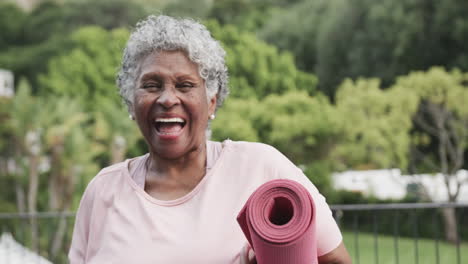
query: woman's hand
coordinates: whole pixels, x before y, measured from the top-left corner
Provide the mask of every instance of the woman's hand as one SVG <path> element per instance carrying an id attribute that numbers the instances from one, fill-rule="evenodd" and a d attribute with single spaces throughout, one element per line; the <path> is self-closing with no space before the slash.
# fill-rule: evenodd
<path id="1" fill-rule="evenodd" d="M 256 264 L 255 254 L 253 250 L 248 243 L 242 248 L 240 256 L 240 264 Z"/>
<path id="2" fill-rule="evenodd" d="M 343 242 L 341 242 L 339 246 L 330 252 L 318 258 L 319 262 L 319 264 L 351 264 L 352 262 L 348 252 Z"/>

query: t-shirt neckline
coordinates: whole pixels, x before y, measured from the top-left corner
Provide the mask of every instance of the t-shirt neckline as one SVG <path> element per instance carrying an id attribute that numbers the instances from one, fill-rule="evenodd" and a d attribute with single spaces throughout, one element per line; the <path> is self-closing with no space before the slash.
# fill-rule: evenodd
<path id="1" fill-rule="evenodd" d="M 124 175 L 130 185 L 136 192 L 138 194 L 150 202 L 158 205 L 167 207 L 180 205 L 192 199 L 196 195 L 200 192 L 200 190 L 212 176 L 222 162 L 222 157 L 227 151 L 229 144 L 232 141 L 228 139 L 222 142 L 221 141 L 222 147 L 221 152 L 216 160 L 213 165 L 198 184 L 188 193 L 178 198 L 171 200 L 162 200 L 155 198 L 150 195 L 142 188 L 137 184 L 130 174 L 129 165 L 130 162 L 137 159 L 146 159 L 149 155 L 149 153 L 141 156 L 130 159 L 125 160 L 124 165 Z M 209 155 L 208 151 L 212 151 L 212 147 L 208 147 L 208 144 L 215 144 L 215 142 L 207 141 L 207 155 Z"/>

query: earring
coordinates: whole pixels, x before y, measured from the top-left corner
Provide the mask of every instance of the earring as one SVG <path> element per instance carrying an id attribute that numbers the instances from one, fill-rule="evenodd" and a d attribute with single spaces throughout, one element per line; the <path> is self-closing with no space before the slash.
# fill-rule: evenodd
<path id="1" fill-rule="evenodd" d="M 214 120 L 215 118 L 215 114 L 211 114 L 209 117 L 210 120 Z"/>
<path id="2" fill-rule="evenodd" d="M 134 116 L 130 114 L 129 117 L 130 120 L 135 120 L 135 117 Z"/>

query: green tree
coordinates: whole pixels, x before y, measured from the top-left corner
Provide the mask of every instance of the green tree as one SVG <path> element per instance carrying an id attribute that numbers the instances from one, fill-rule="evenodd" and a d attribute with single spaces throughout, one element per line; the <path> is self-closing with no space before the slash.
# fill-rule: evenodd
<path id="1" fill-rule="evenodd" d="M 175 1 L 166 1 L 163 8 L 164 13 L 174 16 L 183 17 L 194 17 L 200 19 L 214 19 L 222 25 L 232 24 L 243 31 L 255 32 L 262 27 L 265 22 L 269 20 L 275 10 L 284 8 L 300 1 L 300 0 L 289 1 L 283 0 L 218 0 L 214 1 L 210 0 L 177 0 Z"/>
<path id="2" fill-rule="evenodd" d="M 247 140 L 264 142 L 274 146 L 298 164 L 307 164 L 315 160 L 326 158 L 333 148 L 335 141 L 339 136 L 338 123 L 338 117 L 334 108 L 322 94 L 312 97 L 303 91 L 291 91 L 281 95 L 272 94 L 260 101 L 254 98 L 250 99 L 230 99 L 226 101 L 226 106 L 220 110 L 218 116 L 213 124 L 213 130 L 214 138 L 218 140 L 229 138 L 236 140 Z"/>
<path id="3" fill-rule="evenodd" d="M 346 139 L 338 146 L 333 154 L 345 165 L 360 168 L 379 168 L 398 167 L 404 169 L 408 169 L 413 173 L 441 173 L 444 178 L 447 192 L 448 202 L 456 201 L 462 186 L 467 183 L 456 177 L 456 173 L 464 166 L 465 152 L 468 145 L 468 111 L 463 103 L 468 99 L 467 74 L 456 70 L 448 72 L 442 68 L 436 67 L 424 72 L 414 72 L 408 75 L 399 77 L 393 86 L 382 91 L 379 79 L 360 79 L 356 81 L 346 80 L 340 87 L 336 95 L 336 106 L 341 115 L 345 117 L 340 123 Z M 443 209 L 446 240 L 453 242 L 457 241 L 457 232 L 454 209 Z"/>
<path id="4" fill-rule="evenodd" d="M 76 194 L 82 193 L 84 184 L 97 172 L 97 167 L 94 161 L 96 153 L 93 152 L 91 146 L 93 143 L 89 129 L 85 124 L 89 122 L 89 116 L 84 112 L 80 102 L 66 97 L 48 97 L 43 99 L 49 102 L 41 109 L 42 115 L 47 115 L 42 125 L 44 128 L 42 141 L 44 153 L 50 162 L 50 169 L 47 173 L 47 177 L 48 205 L 46 210 L 51 211 L 68 211 L 75 208 L 79 198 Z M 54 260 L 63 248 L 63 239 L 67 229 L 68 225 L 65 217 L 61 217 L 51 238 L 51 242 L 49 250 L 49 256 Z"/>
<path id="5" fill-rule="evenodd" d="M 6 175 L 13 179 L 17 206 L 17 210 L 21 212 L 36 213 L 38 205 L 38 196 L 40 177 L 39 165 L 42 157 L 41 154 L 42 146 L 40 138 L 42 130 L 41 123 L 43 117 L 40 113 L 40 103 L 31 95 L 29 84 L 24 80 L 20 82 L 18 92 L 12 101 L 9 118 L 6 120 L 11 131 L 10 136 L 5 142 L 9 147 L 9 154 L 6 158 L 10 164 L 9 168 L 6 171 Z M 31 231 L 31 245 L 34 250 L 38 250 L 39 236 L 37 219 L 30 219 Z"/>
<path id="6" fill-rule="evenodd" d="M 468 74 L 456 70 L 448 72 L 442 68 L 436 67 L 424 72 L 413 72 L 407 76 L 403 76 L 398 79 L 393 89 L 402 89 L 418 97 L 419 110 L 414 112 L 413 119 L 415 126 L 412 151 L 412 166 L 415 171 L 419 168 L 429 169 L 433 173 L 440 172 L 443 176 L 449 202 L 455 202 L 463 185 L 468 183 L 458 178 L 455 174 L 464 167 L 465 153 L 468 146 L 468 111 L 465 105 L 468 99 Z M 455 212 L 452 207 L 443 210 L 446 240 L 456 243 L 458 239 Z"/>
<path id="7" fill-rule="evenodd" d="M 102 0 L 98 1 L 90 0 L 82 0 L 76 1 L 66 2 L 64 6 L 65 10 L 66 21 L 72 25 L 73 25 L 73 30 L 83 26 L 92 25 L 98 26 L 109 30 L 119 28 L 128 28 L 133 27 L 140 20 L 144 19 L 150 12 L 146 8 L 147 6 L 137 2 L 138 1 L 116 0 Z"/>
<path id="8" fill-rule="evenodd" d="M 87 111 L 92 111 L 99 107 L 100 101 L 109 99 L 118 104 L 120 100 L 115 84 L 115 79 L 116 71 L 120 63 L 121 55 L 122 50 L 129 35 L 129 32 L 123 29 L 116 29 L 111 31 L 107 31 L 98 27 L 84 27 L 72 34 L 71 38 L 74 48 L 68 52 L 50 60 L 48 64 L 48 73 L 39 76 L 39 83 L 41 87 L 41 94 L 51 94 L 79 98 Z"/>
<path id="9" fill-rule="evenodd" d="M 384 86 L 389 86 L 397 75 L 407 74 L 410 70 L 419 69 L 424 70 L 433 65 L 448 65 L 450 58 L 437 54 L 445 49 L 445 43 L 437 40 L 445 30 L 440 32 L 433 31 L 434 23 L 433 17 L 437 3 L 444 1 L 424 0 L 397 1 L 387 0 L 377 2 L 369 0 L 346 1 L 321 32 L 319 41 L 320 45 L 318 52 L 319 59 L 322 54 L 327 54 L 317 63 L 317 74 L 325 79 L 323 83 L 326 89 L 331 89 L 345 77 L 350 77 L 354 78 L 360 76 L 381 78 Z M 338 70 L 342 75 L 338 76 L 334 73 Z"/>
<path id="10" fill-rule="evenodd" d="M 24 36 L 23 45 L 34 44 L 40 43 L 48 40 L 52 36 L 56 34 L 66 34 L 69 29 L 75 25 L 65 23 L 66 19 L 63 6 L 56 1 L 46 0 L 37 5 L 27 16 L 23 26 Z"/>
<path id="11" fill-rule="evenodd" d="M 257 27 L 260 37 L 267 42 L 276 46 L 282 50 L 288 50 L 294 54 L 296 62 L 299 68 L 308 72 L 314 72 L 317 61 L 317 45 L 318 33 L 323 22 L 327 20 L 330 6 L 330 0 L 319 0 L 315 1 L 300 1 L 289 8 L 276 10 L 268 19 L 261 28 Z"/>
<path id="12" fill-rule="evenodd" d="M 11 148 L 10 157 L 14 164 L 8 173 L 16 177 L 16 183 L 17 205 L 19 212 L 36 212 L 37 204 L 37 195 L 39 183 L 39 165 L 42 145 L 40 139 L 42 131 L 42 127 L 41 123 L 44 117 L 41 113 L 40 103 L 36 98 L 31 95 L 29 84 L 26 81 L 22 80 L 19 85 L 18 91 L 12 102 L 10 115 L 7 122 L 11 130 L 10 137 L 6 142 Z"/>
<path id="13" fill-rule="evenodd" d="M 413 127 L 411 118 L 418 104 L 417 98 L 408 94 L 406 90 L 399 88 L 381 90 L 379 79 L 360 79 L 353 81 L 348 79 L 339 87 L 336 97 L 336 106 L 342 118 L 340 125 L 345 139 L 337 148 L 335 154 L 343 163 L 344 167 L 371 168 L 389 168 L 393 167 L 404 168 L 408 167 L 408 161 L 410 142 L 410 131 Z"/>
<path id="14" fill-rule="evenodd" d="M 300 165 L 304 172 L 323 194 L 328 195 L 332 195 L 330 175 L 335 166 L 334 162 L 329 160 L 331 154 L 336 147 L 337 143 L 341 141 L 342 133 L 339 125 L 340 117 L 335 108 L 324 95 L 318 94 L 312 97 L 303 91 L 296 92 L 292 91 L 282 95 L 273 94 L 266 97 L 262 104 L 262 110 L 258 113 L 257 128 L 261 137 L 263 142 L 273 145 L 295 163 Z"/>
<path id="15" fill-rule="evenodd" d="M 327 159 L 318 160 L 312 161 L 306 166 L 302 166 L 304 173 L 313 183 L 324 197 L 326 197 L 328 204 L 336 203 L 337 197 L 337 192 L 333 189 L 332 182 L 332 178 L 331 176 L 335 167 L 332 161 Z"/>
<path id="16" fill-rule="evenodd" d="M 70 48 L 67 41 L 68 31 L 69 27 L 74 26 L 67 23 L 64 23 L 65 19 L 63 10 L 61 9 L 61 5 L 53 1 L 46 0 L 42 2 L 22 19 L 21 28 L 20 30 L 21 34 L 15 45 L 8 48 L 0 50 L 0 67 L 12 70 L 17 79 L 26 78 L 31 85 L 33 94 L 37 94 L 37 83 L 36 78 L 38 74 L 44 72 L 47 65 L 45 62 L 60 52 L 65 52 Z"/>
<path id="17" fill-rule="evenodd" d="M 141 134 L 136 123 L 128 118 L 127 119 L 128 113 L 126 107 L 122 104 L 116 103 L 115 101 L 108 99 L 103 99 L 99 101 L 99 105 L 93 114 L 93 123 L 92 130 L 95 143 L 91 146 L 105 161 L 103 166 L 111 165 L 124 160 L 129 149 L 137 143 L 137 141 L 142 139 Z"/>
<path id="18" fill-rule="evenodd" d="M 254 34 L 239 31 L 237 28 L 231 25 L 222 26 L 213 20 L 206 23 L 215 38 L 221 41 L 227 53 L 227 64 L 230 74 L 230 78 L 231 96 L 236 97 L 248 98 L 252 97 L 261 98 L 273 93 L 280 94 L 290 91 L 299 90 L 303 90 L 310 94 L 315 94 L 317 80 L 315 76 L 298 70 L 294 63 L 294 60 L 291 54 L 287 52 L 280 52 L 274 47 L 258 40 Z"/>
<path id="19" fill-rule="evenodd" d="M 292 50 L 301 69 L 316 73 L 320 81 L 319 89 L 328 95 L 334 97 L 336 89 L 345 78 L 370 77 L 380 78 L 384 87 L 389 87 L 397 76 L 407 74 L 413 70 L 425 70 L 435 65 L 441 65 L 449 68 L 458 67 L 463 70 L 467 70 L 467 51 L 463 43 L 468 30 L 468 20 L 464 14 L 468 11 L 468 3 L 455 0 L 384 0 L 380 1 L 364 0 L 354 0 L 348 1 L 331 0 L 327 1 L 303 1 L 292 7 L 275 14 L 261 31 L 263 38 L 283 49 Z"/>
<path id="20" fill-rule="evenodd" d="M 98 1 L 88 0 L 80 0 L 66 1 L 62 3 L 51 0 L 47 0 L 40 3 L 28 16 L 24 24 L 25 40 L 25 44 L 31 44 L 43 42 L 55 35 L 67 35 L 81 27 L 92 25 L 104 28 L 109 30 L 124 27 L 133 27 L 137 22 L 145 17 L 147 13 L 142 6 L 133 1 L 117 0 L 102 0 Z"/>
<path id="21" fill-rule="evenodd" d="M 12 100 L 5 126 L 10 131 L 7 138 L 2 138 L 2 147 L 6 145 L 8 152 L 5 158 L 10 164 L 7 170 L 2 172 L 2 184 L 7 182 L 13 185 L 12 189 L 16 199 L 16 210 L 33 214 L 40 210 L 51 211 L 66 211 L 76 207 L 80 198 L 75 195 L 83 191 L 85 183 L 97 170 L 94 161 L 95 153 L 92 152 L 90 132 L 86 126 L 89 120 L 86 114 L 82 110 L 81 104 L 76 100 L 64 97 L 37 97 L 32 95 L 30 87 L 24 79 L 19 85 L 18 92 Z M 67 225 L 64 217 L 54 228 L 54 232 L 50 238 L 52 242 L 51 247 L 46 249 L 49 256 L 54 259 L 62 248 L 62 244 Z M 36 218 L 30 219 L 31 245 L 33 249 L 43 248 L 40 244 L 39 224 Z M 41 190 L 40 186 L 46 187 Z"/>
<path id="22" fill-rule="evenodd" d="M 41 94 L 46 95 L 66 96 L 75 98 L 85 107 L 85 111 L 92 115 L 91 121 L 95 143 L 92 147 L 98 154 L 103 167 L 123 160 L 128 149 L 136 143 L 140 135 L 135 124 L 127 118 L 128 114 L 124 108 L 115 85 L 115 77 L 121 58 L 121 53 L 130 33 L 124 29 L 116 29 L 108 31 L 98 27 L 84 27 L 72 34 L 71 38 L 74 48 L 69 52 L 54 58 L 50 61 L 47 74 L 39 76 L 39 82 L 41 86 Z"/>
<path id="23" fill-rule="evenodd" d="M 66 53 L 70 48 L 70 40 L 65 36 L 55 36 L 46 41 L 41 43 L 24 46 L 13 46 L 4 51 L 5 52 L 0 51 L 0 68 L 10 69 L 14 74 L 16 79 L 25 78 L 31 84 L 33 95 L 38 93 L 37 75 L 42 74 L 46 71 L 47 67 L 46 61 L 50 60 L 53 56 L 57 56 L 61 52 Z"/>
<path id="24" fill-rule="evenodd" d="M 307 164 L 315 160 L 327 158 L 335 143 L 339 137 L 338 116 L 335 110 L 326 97 L 320 94 L 312 97 L 303 91 L 296 92 L 292 91 L 281 95 L 273 94 L 266 97 L 262 103 L 262 109 L 258 114 L 258 119 L 256 123 L 262 141 L 274 145 L 282 152 L 298 164 Z"/>
<path id="25" fill-rule="evenodd" d="M 26 15 L 24 12 L 13 4 L 1 2 L 0 5 L 0 32 L 2 32 L 0 35 L 0 50 L 4 50 L 13 45 L 19 45 L 22 37 L 22 31 L 21 31 Z"/>
<path id="26" fill-rule="evenodd" d="M 224 25 L 229 24 L 234 25 L 242 31 L 257 32 L 273 15 L 275 10 L 279 9 L 279 5 L 284 7 L 285 3 L 276 3 L 279 1 L 237 0 L 220 0 L 214 2 L 210 11 L 207 17 L 216 19 L 220 24 Z"/>
<path id="27" fill-rule="evenodd" d="M 259 111 L 261 111 L 261 107 L 259 101 L 255 98 L 247 98 L 243 99 L 235 98 L 230 98 L 224 102 L 223 107 L 216 113 L 217 117 L 211 125 L 214 140 L 222 141 L 228 138 L 233 140 L 252 141 L 259 141 L 259 134 L 254 124 L 258 116 Z"/>
<path id="28" fill-rule="evenodd" d="M 95 25 L 107 29 L 125 27 L 129 28 L 134 26 L 138 20 L 143 19 L 147 13 L 140 4 L 133 1 L 117 0 L 109 0 L 95 1 L 89 0 L 55 1 L 48 0 L 43 1 L 28 14 L 24 15 L 8 6 L 4 8 L 0 7 L 0 22 L 5 18 L 5 23 L 0 23 L 0 63 L 0 67 L 12 70 L 17 78 L 27 78 L 33 89 L 33 93 L 37 94 L 38 85 L 37 76 L 46 72 L 48 67 L 47 62 L 52 58 L 69 52 L 72 46 L 69 40 L 70 33 L 85 25 Z M 1 44 L 4 37 L 12 41 L 7 48 L 2 48 Z"/>
<path id="29" fill-rule="evenodd" d="M 174 1 L 170 1 L 165 5 L 163 9 L 164 13 L 172 16 L 181 17 L 192 17 L 202 19 L 206 17 L 212 5 L 212 1 L 204 0 L 176 0 Z"/>

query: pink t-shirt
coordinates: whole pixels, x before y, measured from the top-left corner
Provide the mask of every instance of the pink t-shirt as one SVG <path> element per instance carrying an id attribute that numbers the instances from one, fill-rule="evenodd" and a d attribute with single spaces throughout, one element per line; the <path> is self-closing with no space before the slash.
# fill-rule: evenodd
<path id="1" fill-rule="evenodd" d="M 152 197 L 144 191 L 145 174 L 141 165 L 148 158 L 148 154 L 103 169 L 89 184 L 82 198 L 77 214 L 69 258 L 71 264 L 86 263 L 100 264 L 105 263 L 171 264 L 202 263 L 240 263 L 247 241 L 236 220 L 237 215 L 251 194 L 261 185 L 269 180 L 283 178 L 295 180 L 299 182 L 309 190 L 315 202 L 318 240 L 318 256 L 324 255 L 337 247 L 341 241 L 342 237 L 323 196 L 298 168 L 273 147 L 259 143 L 235 142 L 227 140 L 222 143 L 207 141 L 207 174 L 191 192 L 180 198 L 168 201 L 159 200 Z M 128 169 L 132 160 L 132 172 Z"/>

